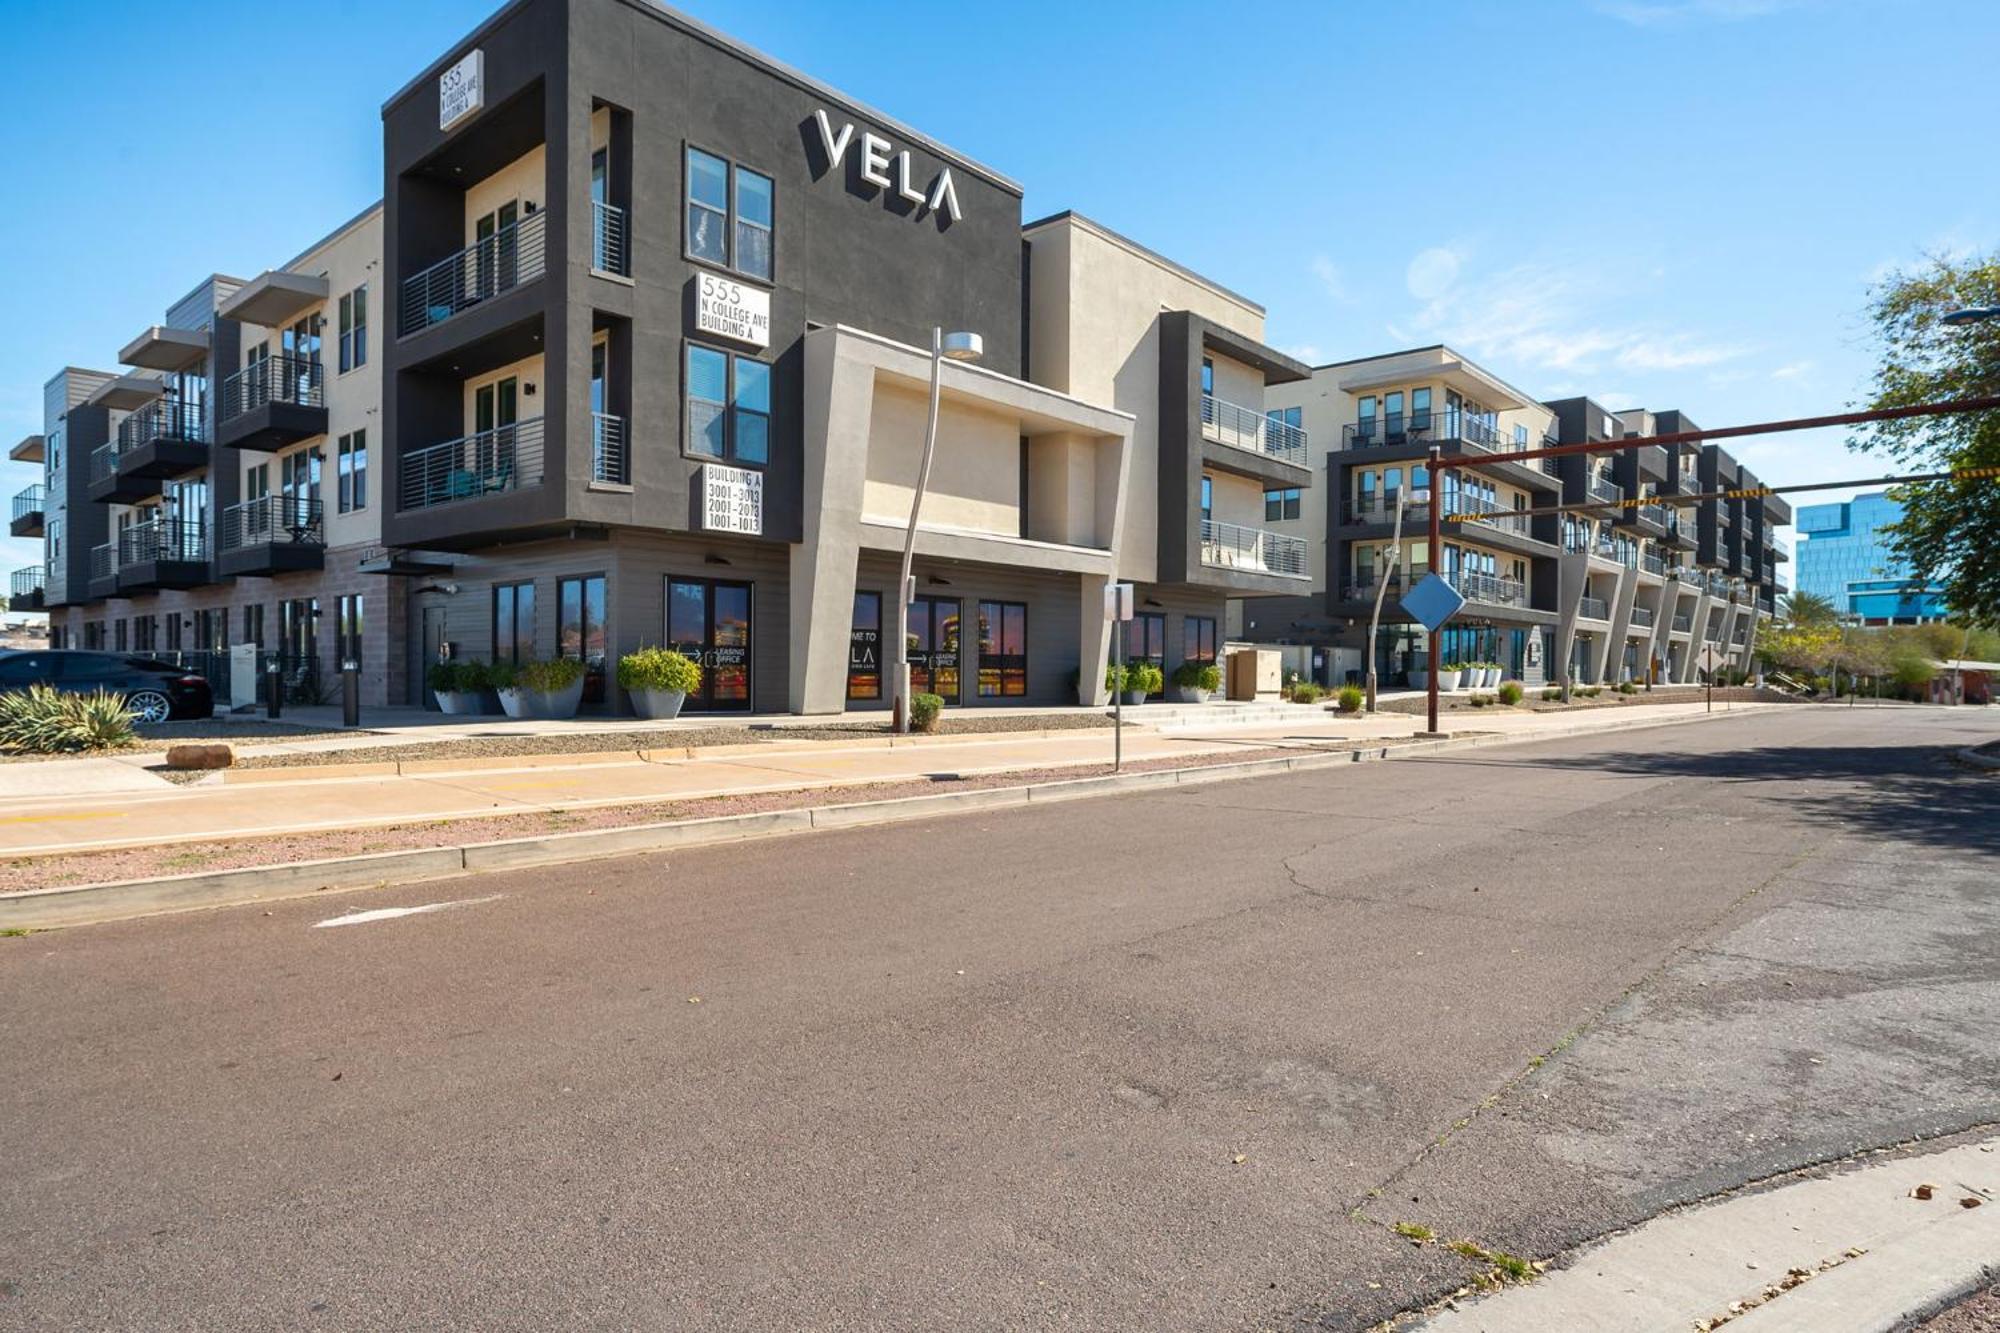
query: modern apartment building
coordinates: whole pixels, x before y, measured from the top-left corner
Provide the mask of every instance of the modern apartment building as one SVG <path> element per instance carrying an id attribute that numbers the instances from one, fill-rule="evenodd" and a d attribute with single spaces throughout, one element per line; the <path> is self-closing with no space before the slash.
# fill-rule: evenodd
<path id="1" fill-rule="evenodd" d="M 1296 505 L 1288 494 L 1267 495 L 1267 511 L 1279 529 L 1300 537 L 1317 553 L 1311 594 L 1245 601 L 1240 615 L 1245 638 L 1319 646 L 1328 682 L 1357 679 L 1365 672 L 1369 625 L 1380 600 L 1380 627 L 1372 649 L 1380 678 L 1393 682 L 1426 664 L 1429 638 L 1400 608 L 1400 595 L 1428 572 L 1427 506 L 1408 499 L 1419 490 L 1444 507 L 1439 571 L 1467 600 L 1465 608 L 1440 632 L 1442 660 L 1495 662 L 1525 684 L 1692 680 L 1703 644 L 1714 642 L 1737 668 L 1747 664 L 1755 617 L 1769 612 L 1777 557 L 1769 526 L 1789 521 L 1790 512 L 1775 497 L 1674 508 L 1652 499 L 1757 483 L 1719 448 L 1692 448 L 1672 455 L 1657 446 L 1608 455 L 1518 460 L 1511 455 L 1538 448 L 1695 428 L 1677 413 L 1613 412 L 1585 397 L 1542 403 L 1444 345 L 1314 367 L 1310 380 L 1274 389 L 1270 403 L 1327 445 L 1320 462 L 1320 502 Z M 1432 446 L 1468 465 L 1447 470 L 1434 488 L 1426 464 Z M 1573 507 L 1560 515 L 1523 512 L 1556 505 Z M 1399 507 L 1403 516 L 1400 552 L 1392 539 Z"/>
<path id="2" fill-rule="evenodd" d="M 1227 599 L 1311 586 L 1303 542 L 1263 521 L 1265 491 L 1309 492 L 1307 431 L 1268 412 L 1274 386 L 1306 381 L 1310 368 L 1264 345 L 1261 307 L 1074 213 L 1022 226 L 1020 186 L 994 170 L 700 24 L 641 0 L 516 0 L 423 71 L 383 105 L 384 200 L 296 258 L 252 278 L 208 277 L 120 353 L 129 373 L 67 371 L 53 379 L 43 435 L 20 446 L 43 455 L 44 590 L 57 643 L 196 653 L 255 642 L 297 695 L 324 697 L 340 660 L 358 659 L 366 702 L 421 703 L 424 668 L 440 658 L 579 657 L 591 710 L 624 711 L 610 668 L 619 652 L 664 642 L 707 667 L 693 710 L 825 713 L 887 705 L 881 654 L 924 436 L 933 328 L 978 333 L 983 361 L 942 364 L 938 447 L 918 530 L 910 634 L 914 685 L 954 704 L 1102 700 L 1105 587 L 1121 578 L 1139 585 L 1130 650 L 1165 667 L 1217 655 Z"/>
<path id="3" fill-rule="evenodd" d="M 1797 582 L 1799 590 L 1826 599 L 1840 614 L 1854 616 L 1867 625 L 1915 624 L 1945 619 L 1948 611 L 1940 591 L 1919 580 L 1887 544 L 1881 530 L 1899 520 L 1904 507 L 1885 491 L 1860 494 L 1845 502 L 1801 506 L 1796 520 L 1799 537 Z"/>

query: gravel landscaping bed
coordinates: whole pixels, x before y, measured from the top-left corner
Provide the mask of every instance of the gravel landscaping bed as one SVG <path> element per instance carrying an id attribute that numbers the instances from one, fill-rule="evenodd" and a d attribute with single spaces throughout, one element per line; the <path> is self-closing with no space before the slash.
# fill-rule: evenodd
<path id="1" fill-rule="evenodd" d="M 135 725 L 136 744 L 122 751 L 69 754 L 33 754 L 0 752 L 0 763 L 41 762 L 102 757 L 106 754 L 161 752 L 173 745 L 187 742 L 272 743 L 331 740 L 381 733 L 348 730 L 332 731 L 269 721 L 229 723 L 206 719 Z"/>
<path id="2" fill-rule="evenodd" d="M 310 860 L 736 814 L 843 804 L 1097 776 L 1111 772 L 1108 763 L 1027 770 L 943 779 L 922 779 L 574 810 L 471 817 L 359 829 L 334 830 L 19 858 L 0 863 L 0 893 Z M 1126 772 L 1205 767 L 1299 754 L 1299 747 L 1264 747 L 1226 754 L 1194 755 L 1126 763 Z M 1365 748 L 1408 742 L 1370 742 Z"/>

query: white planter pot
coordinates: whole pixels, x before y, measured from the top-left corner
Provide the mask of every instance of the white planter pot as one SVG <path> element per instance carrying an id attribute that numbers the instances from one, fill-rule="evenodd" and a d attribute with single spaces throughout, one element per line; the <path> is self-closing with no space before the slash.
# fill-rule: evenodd
<path id="1" fill-rule="evenodd" d="M 1495 688 L 1500 683 L 1500 679 L 1503 673 L 1501 668 L 1495 667 L 1485 668 L 1484 677 L 1484 687 L 1490 689 Z"/>
<path id="2" fill-rule="evenodd" d="M 1462 670 L 1442 670 L 1439 675 L 1439 689 L 1446 692 L 1455 691 L 1460 688 L 1463 672 Z"/>
<path id="3" fill-rule="evenodd" d="M 569 688 L 560 691 L 548 692 L 519 688 L 505 688 L 498 691 L 503 710 L 508 717 L 518 719 L 562 719 L 574 716 L 580 703 L 584 680 L 580 676 Z"/>
<path id="4" fill-rule="evenodd" d="M 1143 690 L 1123 690 L 1123 703 L 1128 706 L 1135 706 L 1144 704 L 1147 700 L 1147 695 Z"/>
<path id="5" fill-rule="evenodd" d="M 1189 704 L 1205 704 L 1210 696 L 1210 692 L 1197 687 L 1177 686 L 1178 701 Z"/>
<path id="6" fill-rule="evenodd" d="M 670 720 L 676 718 L 685 701 L 685 692 L 650 689 L 636 689 L 629 692 L 636 711 L 644 718 L 655 720 Z"/>
<path id="7" fill-rule="evenodd" d="M 1411 688 L 1420 690 L 1428 688 L 1429 674 L 1427 669 L 1412 669 L 1407 673 L 1409 678 Z"/>
<path id="8" fill-rule="evenodd" d="M 434 691 L 433 694 L 441 712 L 447 715 L 477 715 L 482 711 L 483 695 L 480 691 Z"/>

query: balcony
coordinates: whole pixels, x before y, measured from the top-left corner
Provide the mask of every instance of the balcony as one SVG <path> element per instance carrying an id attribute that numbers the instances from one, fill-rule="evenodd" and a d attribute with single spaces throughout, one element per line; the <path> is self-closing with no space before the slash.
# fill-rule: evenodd
<path id="1" fill-rule="evenodd" d="M 12 575 L 9 610 L 26 611 L 40 610 L 45 607 L 46 569 L 38 565 L 15 570 Z"/>
<path id="2" fill-rule="evenodd" d="M 1655 575 L 1664 575 L 1666 567 L 1664 557 L 1656 552 L 1649 550 L 1642 553 L 1641 558 L 1641 567 L 1645 572 Z"/>
<path id="3" fill-rule="evenodd" d="M 91 547 L 89 567 L 89 593 L 92 600 L 99 600 L 118 595 L 118 556 L 119 544 L 116 541 Z"/>
<path id="4" fill-rule="evenodd" d="M 1671 620 L 1671 633 L 1688 633 L 1691 629 L 1691 617 L 1684 614 L 1677 614 Z"/>
<path id="5" fill-rule="evenodd" d="M 220 514 L 217 532 L 216 555 L 217 573 L 227 576 L 266 576 L 289 572 L 322 570 L 324 563 L 325 538 L 322 502 L 314 499 L 269 494 L 227 507 Z"/>
<path id="6" fill-rule="evenodd" d="M 259 359 L 223 382 L 216 435 L 219 446 L 270 452 L 327 432 L 328 415 L 324 400 L 323 367 L 319 361 L 287 355 Z"/>
<path id="7" fill-rule="evenodd" d="M 539 486 L 543 478 L 543 418 L 535 418 L 404 453 L 400 460 L 398 483 L 398 509 L 405 511 L 425 509 Z"/>
<path id="8" fill-rule="evenodd" d="M 623 277 L 630 275 L 625 211 L 603 201 L 593 201 L 593 236 L 592 269 L 598 272 Z"/>
<path id="9" fill-rule="evenodd" d="M 1643 520 L 1650 523 L 1663 530 L 1668 527 L 1668 512 L 1665 506 L 1654 503 L 1647 503 L 1638 506 L 1638 516 Z"/>
<path id="10" fill-rule="evenodd" d="M 627 449 L 625 420 L 621 417 L 603 413 L 593 413 L 593 431 L 592 480 L 596 483 L 610 485 L 626 485 L 630 483 L 629 460 Z"/>
<path id="11" fill-rule="evenodd" d="M 1584 596 L 1579 599 L 1578 617 L 1595 621 L 1608 621 L 1609 617 L 1608 603 L 1602 598 Z"/>
<path id="12" fill-rule="evenodd" d="M 89 480 L 92 501 L 129 503 L 161 494 L 163 481 L 205 469 L 210 462 L 206 426 L 201 404 L 160 397 L 132 412 L 119 426 L 116 439 L 93 450 Z"/>
<path id="13" fill-rule="evenodd" d="M 1671 571 L 1672 578 L 1690 590 L 1699 591 L 1705 583 L 1704 577 L 1699 571 L 1684 567 L 1678 567 Z"/>
<path id="14" fill-rule="evenodd" d="M 1650 629 L 1656 624 L 1656 615 L 1652 609 L 1644 607 L 1634 607 L 1631 613 L 1630 622 L 1631 627 L 1637 629 Z"/>
<path id="15" fill-rule="evenodd" d="M 1307 544 L 1304 539 L 1204 518 L 1200 523 L 1201 561 L 1204 566 L 1251 573 L 1303 579 L 1311 578 L 1307 566 Z"/>
<path id="16" fill-rule="evenodd" d="M 477 305 L 541 277 L 545 270 L 546 212 L 535 212 L 505 227 L 406 279 L 402 283 L 399 328 L 404 338 L 445 322 Z"/>
<path id="17" fill-rule="evenodd" d="M 1354 579 L 1342 585 L 1340 599 L 1343 603 L 1356 603 L 1372 605 L 1383 580 L 1374 577 L 1370 571 L 1364 570 Z M 1404 589 L 1404 581 L 1398 576 L 1387 579 L 1387 588 L 1383 595 L 1385 604 L 1392 607 Z"/>
<path id="18" fill-rule="evenodd" d="M 1620 505 L 1624 498 L 1623 488 L 1600 475 L 1593 474 L 1587 478 L 1585 489 L 1585 502 L 1604 505 Z"/>
<path id="19" fill-rule="evenodd" d="M 1483 502 L 1461 494 L 1453 500 L 1453 508 L 1448 512 L 1469 517 L 1458 525 L 1459 531 L 1470 538 L 1487 531 L 1497 531 L 1532 539 L 1530 517 L 1503 506 Z"/>
<path id="20" fill-rule="evenodd" d="M 116 585 L 120 595 L 136 592 L 197 587 L 209 582 L 206 534 L 200 521 L 158 518 L 129 527 L 119 535 L 116 556 Z"/>
<path id="21" fill-rule="evenodd" d="M 19 538 L 39 538 L 44 534 L 46 501 L 44 487 L 38 484 L 28 487 L 17 493 L 13 500 L 12 516 L 10 529 L 12 536 Z"/>
<path id="22" fill-rule="evenodd" d="M 1526 607 L 1528 599 L 1528 591 L 1525 583 L 1519 580 L 1492 575 L 1459 571 L 1448 571 L 1443 576 L 1467 601 L 1505 606 Z"/>
<path id="23" fill-rule="evenodd" d="M 1204 439 L 1301 467 L 1309 467 L 1307 435 L 1304 430 L 1272 419 L 1262 412 L 1204 394 L 1201 398 L 1201 426 Z"/>

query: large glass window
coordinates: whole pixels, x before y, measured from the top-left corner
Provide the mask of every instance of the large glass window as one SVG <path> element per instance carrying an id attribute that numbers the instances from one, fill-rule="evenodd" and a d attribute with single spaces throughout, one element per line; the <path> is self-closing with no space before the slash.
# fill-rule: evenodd
<path id="1" fill-rule="evenodd" d="M 338 511 L 343 514 L 364 509 L 367 503 L 367 481 L 368 453 L 365 429 L 340 436 L 337 443 L 337 483 Z"/>
<path id="2" fill-rule="evenodd" d="M 531 660 L 534 654 L 535 606 L 535 586 L 531 581 L 511 584 L 496 585 L 493 591 L 494 602 L 492 660 L 516 662 Z"/>
<path id="3" fill-rule="evenodd" d="M 354 662 L 358 670 L 363 660 L 364 620 L 362 594 L 343 594 L 338 597 L 336 611 L 336 666 L 343 671 L 348 660 Z"/>
<path id="4" fill-rule="evenodd" d="M 722 159 L 690 147 L 687 151 L 687 248 L 691 257 L 721 266 L 728 265 L 727 223 L 729 198 L 729 167 Z"/>
<path id="5" fill-rule="evenodd" d="M 882 607 L 882 594 L 872 591 L 856 591 L 851 625 L 847 693 L 848 700 L 879 700 L 882 696 L 880 654 Z"/>
<path id="6" fill-rule="evenodd" d="M 366 364 L 367 357 L 367 288 L 365 284 L 340 298 L 338 305 L 338 370 L 343 373 Z"/>
<path id="7" fill-rule="evenodd" d="M 1140 612 L 1126 624 L 1126 661 L 1128 665 L 1144 661 L 1161 670 L 1164 678 L 1165 666 L 1166 616 L 1162 613 Z M 1162 690 L 1151 697 L 1164 697 L 1164 684 Z"/>
<path id="8" fill-rule="evenodd" d="M 1017 698 L 1027 694 L 1026 605 L 1018 603 L 983 601 L 978 604 L 979 657 L 977 690 L 980 697 Z"/>
<path id="9" fill-rule="evenodd" d="M 558 651 L 560 656 L 581 659 L 585 668 L 583 702 L 601 703 L 605 697 L 606 615 L 606 577 L 600 574 L 560 579 L 558 583 Z"/>
<path id="10" fill-rule="evenodd" d="M 734 266 L 744 274 L 768 281 L 772 276 L 773 198 L 773 183 L 771 178 L 738 165 L 735 171 L 736 195 L 736 213 L 734 233 Z"/>
<path id="11" fill-rule="evenodd" d="M 769 461 L 772 390 L 769 364 L 692 343 L 687 346 L 686 391 L 686 452 L 759 468 Z"/>
<path id="12" fill-rule="evenodd" d="M 1183 661 L 1213 664 L 1217 661 L 1217 621 L 1211 617 L 1187 616 L 1184 621 Z"/>
<path id="13" fill-rule="evenodd" d="M 1424 387 L 1411 390 L 1411 430 L 1426 430 L 1430 428 L 1431 405 L 1432 397 L 1430 388 Z"/>
<path id="14" fill-rule="evenodd" d="M 1264 515 L 1267 522 L 1296 519 L 1301 517 L 1302 493 L 1300 488 L 1285 488 L 1264 492 Z"/>
<path id="15" fill-rule="evenodd" d="M 774 185 L 771 177 L 690 146 L 687 152 L 687 250 L 690 257 L 767 282 L 773 275 Z"/>

